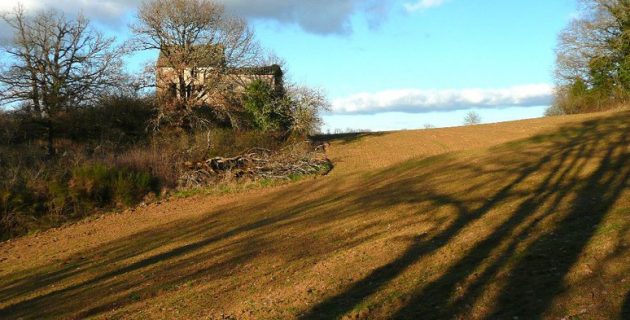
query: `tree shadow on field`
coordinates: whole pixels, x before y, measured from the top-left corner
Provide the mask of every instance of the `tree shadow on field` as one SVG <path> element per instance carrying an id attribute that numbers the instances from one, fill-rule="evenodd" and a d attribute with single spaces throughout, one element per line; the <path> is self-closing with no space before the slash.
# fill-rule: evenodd
<path id="1" fill-rule="evenodd" d="M 427 239 L 418 239 L 397 259 L 377 269 L 339 294 L 332 296 L 312 308 L 302 319 L 320 319 L 337 318 L 349 312 L 425 256 L 444 247 L 463 229 L 495 208 L 497 204 L 519 195 L 523 199 L 491 233 L 479 241 L 460 258 L 449 266 L 440 276 L 417 289 L 401 302 L 402 307 L 383 317 L 399 319 L 443 319 L 461 317 L 472 317 L 468 312 L 488 287 L 490 282 L 504 274 L 502 269 L 511 268 L 490 314 L 483 316 L 488 319 L 539 318 L 549 307 L 554 297 L 562 291 L 563 278 L 576 261 L 602 220 L 622 193 L 630 177 L 630 156 L 627 151 L 629 126 L 628 113 L 611 118 L 586 122 L 581 127 L 569 127 L 550 135 L 534 137 L 528 141 L 511 144 L 513 148 L 525 148 L 518 159 L 508 159 L 501 164 L 507 169 L 497 181 L 507 181 L 484 202 L 473 209 L 470 202 L 442 195 L 424 195 L 443 205 L 454 205 L 459 213 L 447 228 Z M 553 227 L 539 235 L 534 233 L 544 220 L 554 219 Z M 523 252 L 516 252 L 525 239 L 530 240 Z M 569 210 L 562 210 L 561 205 L 567 202 L 573 202 Z M 388 185 L 383 190 L 396 190 L 398 186 Z M 450 175 L 462 177 L 456 168 Z"/>
<path id="2" fill-rule="evenodd" d="M 462 234 L 487 220 L 492 220 L 460 256 L 453 256 L 439 275 L 412 289 L 395 309 L 383 317 L 423 319 L 448 318 L 464 314 L 475 304 L 499 275 L 509 271 L 495 299 L 496 303 L 487 313 L 488 318 L 503 318 L 512 316 L 541 317 L 561 288 L 562 280 L 596 230 L 593 226 L 600 222 L 624 189 L 630 174 L 627 134 L 630 129 L 630 114 L 626 113 L 565 128 L 549 134 L 502 146 L 482 156 L 460 157 L 445 155 L 401 163 L 382 171 L 366 175 L 338 175 L 247 195 L 247 200 L 239 201 L 241 197 L 198 217 L 177 221 L 121 238 L 75 255 L 66 261 L 0 277 L 0 319 L 80 318 L 97 315 L 145 301 L 188 284 L 210 286 L 228 278 L 235 286 L 252 284 L 259 274 L 242 267 L 254 264 L 265 273 L 265 259 L 272 258 L 282 262 L 282 268 L 301 268 L 340 252 L 380 239 L 396 239 L 391 230 L 422 228 L 428 232 L 403 234 L 407 245 L 399 254 L 358 280 L 342 288 L 340 293 L 328 295 L 300 316 L 305 319 L 338 318 L 350 312 L 417 264 L 459 242 Z M 541 233 L 539 228 L 553 220 L 551 228 Z M 469 283 L 462 293 L 459 288 L 463 280 Z"/>
<path id="3" fill-rule="evenodd" d="M 386 134 L 385 132 L 357 132 L 355 133 L 343 133 L 337 134 L 317 135 L 313 137 L 313 141 L 326 142 L 330 142 L 337 141 L 343 144 L 347 144 L 355 142 L 367 137 L 375 137 L 382 136 Z"/>
<path id="4" fill-rule="evenodd" d="M 630 319 L 630 293 L 629 291 L 627 295 L 626 295 L 625 299 L 620 316 L 621 319 Z"/>

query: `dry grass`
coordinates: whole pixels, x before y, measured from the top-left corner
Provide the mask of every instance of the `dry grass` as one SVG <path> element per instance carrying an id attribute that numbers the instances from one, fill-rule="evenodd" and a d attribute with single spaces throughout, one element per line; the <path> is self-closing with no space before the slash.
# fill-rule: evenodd
<path id="1" fill-rule="evenodd" d="M 280 318 L 323 319 L 346 318 L 473 319 L 622 319 L 630 316 L 630 117 L 630 112 L 542 119 L 474 127 L 346 136 L 332 141 L 328 152 L 337 166 L 330 176 L 283 186 L 228 195 L 180 199 L 47 232 L 0 244 L 0 318 L 148 318 L 273 319 Z"/>

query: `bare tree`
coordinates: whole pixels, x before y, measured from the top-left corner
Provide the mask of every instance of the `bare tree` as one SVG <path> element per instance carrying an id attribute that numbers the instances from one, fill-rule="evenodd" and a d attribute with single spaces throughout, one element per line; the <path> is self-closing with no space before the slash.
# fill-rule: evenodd
<path id="1" fill-rule="evenodd" d="M 54 122 L 56 117 L 66 111 L 88 104 L 120 84 L 123 49 L 113 47 L 114 40 L 105 37 L 97 31 L 91 28 L 87 19 L 80 15 L 75 19 L 70 19 L 55 11 L 43 11 L 30 16 L 26 15 L 22 7 L 18 6 L 14 11 L 1 17 L 13 29 L 13 39 L 1 48 L 0 55 L 3 62 L 0 72 L 0 101 L 5 104 L 22 104 L 30 115 L 46 126 L 49 155 L 53 155 Z"/>
<path id="2" fill-rule="evenodd" d="M 131 27 L 136 37 L 136 48 L 143 50 L 158 50 L 160 55 L 156 72 L 169 73 L 175 84 L 157 81 L 157 91 L 175 93 L 169 95 L 172 99 L 170 103 L 162 104 L 162 116 L 175 118 L 179 125 L 191 125 L 185 123 L 197 107 L 203 106 L 210 100 L 215 102 L 213 108 L 215 113 L 228 119 L 235 126 L 239 125 L 232 109 L 235 80 L 239 80 L 233 71 L 239 68 L 260 66 L 263 58 L 262 51 L 251 30 L 243 19 L 231 17 L 225 13 L 223 6 L 212 0 L 151 0 L 141 4 L 138 16 L 139 22 Z"/>
<path id="3" fill-rule="evenodd" d="M 464 119 L 464 125 L 476 125 L 481 123 L 481 117 L 478 113 L 474 111 L 469 111 L 471 112 L 468 112 Z"/>
<path id="4" fill-rule="evenodd" d="M 289 103 L 289 112 L 291 116 L 291 131 L 297 134 L 308 135 L 320 133 L 321 127 L 323 123 L 320 113 L 326 111 L 330 111 L 330 104 L 325 95 L 321 90 L 296 85 L 292 85 L 287 88 L 287 99 Z"/>
<path id="5" fill-rule="evenodd" d="M 590 71 L 589 66 L 594 59 L 611 55 L 613 50 L 611 46 L 616 42 L 621 33 L 620 24 L 615 18 L 611 11 L 621 1 L 615 0 L 581 0 L 582 11 L 580 15 L 570 22 L 569 26 L 560 34 L 556 51 L 557 55 L 556 75 L 559 82 L 563 84 L 572 82 L 578 78 L 586 81 L 589 77 Z"/>
<path id="6" fill-rule="evenodd" d="M 553 109 L 549 112 L 575 113 L 600 110 L 620 102 L 627 101 L 630 96 L 630 1 L 624 0 L 581 0 L 582 8 L 580 13 L 559 36 L 557 51 L 556 71 L 557 85 Z"/>

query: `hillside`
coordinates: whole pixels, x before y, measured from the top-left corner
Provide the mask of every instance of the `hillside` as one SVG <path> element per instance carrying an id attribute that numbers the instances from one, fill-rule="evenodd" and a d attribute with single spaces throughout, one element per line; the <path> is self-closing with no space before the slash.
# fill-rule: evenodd
<path id="1" fill-rule="evenodd" d="M 329 175 L 282 186 L 223 195 L 174 199 L 120 214 L 114 214 L 25 237 L 0 244 L 0 319 L 86 318 L 281 319 L 387 318 L 432 319 L 454 318 L 473 319 L 618 319 L 630 317 L 630 112 L 621 112 L 539 119 L 469 127 L 352 135 L 333 138 L 327 151 L 336 168 Z"/>

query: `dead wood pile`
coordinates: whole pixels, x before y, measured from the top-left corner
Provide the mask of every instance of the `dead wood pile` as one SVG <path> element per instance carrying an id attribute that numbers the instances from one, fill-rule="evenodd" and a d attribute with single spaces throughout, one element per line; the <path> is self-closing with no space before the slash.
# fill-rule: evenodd
<path id="1" fill-rule="evenodd" d="M 224 181 L 241 180 L 247 180 L 251 181 L 261 179 L 288 180 L 294 177 L 303 175 L 326 174 L 332 169 L 332 164 L 326 156 L 324 145 L 313 146 L 310 142 L 304 142 L 292 145 L 275 152 L 267 149 L 259 148 L 250 149 L 242 154 L 234 157 L 216 157 L 196 162 L 184 162 L 184 173 L 179 180 L 180 187 L 188 188 L 206 186 Z"/>

